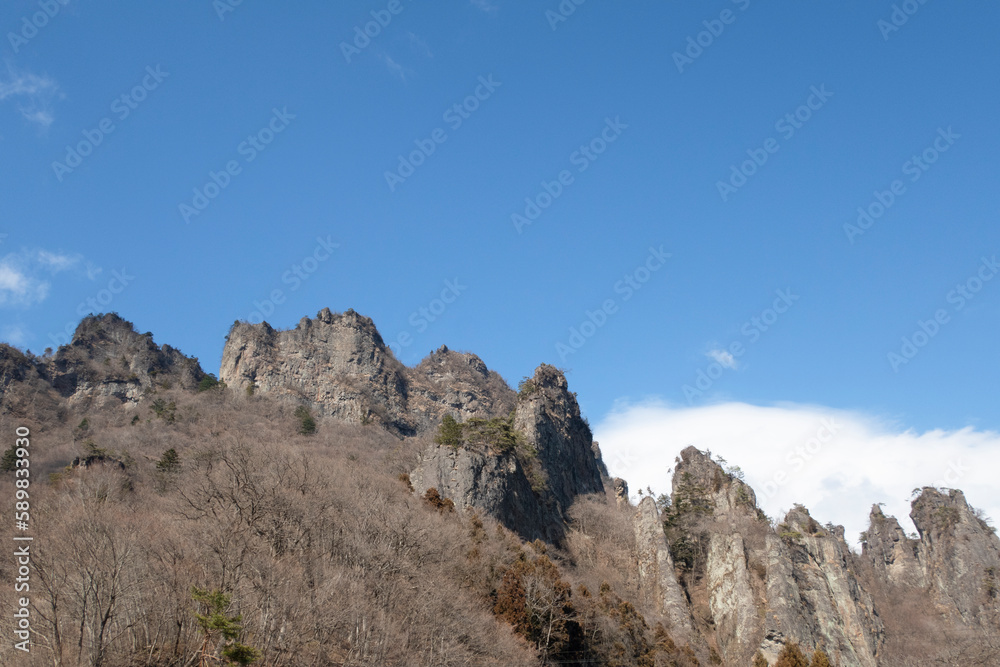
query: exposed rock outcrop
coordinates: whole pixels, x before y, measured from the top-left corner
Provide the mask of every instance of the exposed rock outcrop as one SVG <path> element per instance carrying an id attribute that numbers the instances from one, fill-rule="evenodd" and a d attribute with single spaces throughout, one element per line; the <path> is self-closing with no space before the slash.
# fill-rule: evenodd
<path id="1" fill-rule="evenodd" d="M 516 394 L 496 372 L 488 369 L 485 363 L 475 354 L 456 352 L 443 345 L 411 369 L 405 369 L 408 382 L 408 409 L 422 428 L 437 426 L 444 414 L 450 414 L 462 421 L 472 418 L 490 418 L 509 414 L 515 406 Z"/>
<path id="2" fill-rule="evenodd" d="M 873 505 L 870 515 L 870 526 L 864 535 L 863 554 L 871 561 L 872 565 L 890 584 L 920 588 L 926 585 L 924 568 L 920 560 L 919 539 L 911 539 L 906 534 L 895 517 L 887 517 L 878 505 Z"/>
<path id="3" fill-rule="evenodd" d="M 694 576 L 688 578 L 689 593 L 697 607 L 700 601 L 711 621 L 705 631 L 728 664 L 748 664 L 759 649 L 772 663 L 787 641 L 811 648 L 821 648 L 842 665 L 874 667 L 883 630 L 869 595 L 862 591 L 852 570 L 852 557 L 844 540 L 842 527 L 823 528 L 800 506 L 789 512 L 775 534 L 757 507 L 754 492 L 734 472 L 730 472 L 694 447 L 683 450 L 673 479 L 672 518 L 682 532 L 693 533 L 694 553 L 690 565 Z"/>
<path id="4" fill-rule="evenodd" d="M 98 404 L 136 404 L 144 393 L 155 386 L 195 389 L 205 375 L 196 358 L 189 357 L 169 345 L 156 346 L 151 333 L 139 334 L 131 323 L 112 313 L 86 316 L 79 324 L 70 343 L 61 347 L 50 356 L 32 359 L 7 345 L 0 345 L 0 400 L 4 400 L 6 391 L 15 385 L 37 392 L 52 394 L 49 398 L 66 400 L 69 405 L 82 409 Z"/>
<path id="5" fill-rule="evenodd" d="M 991 526 L 970 508 L 963 493 L 958 490 L 941 491 L 933 488 L 924 488 L 918 498 L 913 501 L 910 515 L 919 533 L 918 557 L 935 601 L 960 622 L 967 625 L 986 625 L 998 630 L 997 621 L 1000 616 L 1000 596 L 997 592 L 997 585 L 1000 580 L 1000 541 Z"/>
<path id="6" fill-rule="evenodd" d="M 663 530 L 663 526 L 654 499 L 647 496 L 639 504 L 634 520 L 638 561 L 638 573 L 641 586 L 648 591 L 657 602 L 660 612 L 667 621 L 667 628 L 675 638 L 689 642 L 693 631 L 688 610 L 688 600 L 676 576 L 673 562 Z"/>
<path id="7" fill-rule="evenodd" d="M 547 516 L 514 452 L 475 451 L 464 447 L 455 449 L 435 444 L 422 454 L 418 466 L 409 476 L 416 493 L 422 494 L 431 488 L 436 488 L 441 497 L 451 499 L 458 510 L 472 509 L 495 517 L 509 529 L 528 540 L 540 539 L 551 542 L 558 542 L 563 535 L 558 522 Z"/>
<path id="8" fill-rule="evenodd" d="M 114 399 L 123 402 L 137 402 L 145 390 L 156 384 L 190 389 L 194 389 L 205 374 L 195 358 L 188 357 L 169 345 L 156 346 L 151 333 L 139 334 L 131 323 L 112 313 L 85 317 L 79 324 L 69 345 L 60 347 L 51 358 L 45 361 L 40 370 L 60 394 L 74 402 L 108 399 Z"/>
<path id="9" fill-rule="evenodd" d="M 565 376 L 558 369 L 543 363 L 536 370 L 532 378 L 525 381 L 518 396 L 513 428 L 522 434 L 537 452 L 537 457 L 547 488 L 546 499 L 554 504 L 559 514 L 563 517 L 576 496 L 604 492 L 600 467 L 594 455 L 592 434 L 589 427 L 582 418 L 575 395 L 569 392 Z"/>
<path id="10" fill-rule="evenodd" d="M 341 314 L 323 308 L 314 319 L 303 318 L 294 329 L 278 332 L 265 323 L 254 325 L 242 322 L 235 323 L 228 334 L 220 370 L 220 379 L 235 391 L 261 392 L 309 404 L 321 415 L 331 416 L 352 423 L 376 422 L 400 434 L 412 433 L 414 428 L 406 413 L 407 385 L 404 367 L 389 351 L 371 320 L 351 310 Z"/>
<path id="11" fill-rule="evenodd" d="M 564 374 L 543 363 L 525 383 L 517 399 L 512 421 L 503 427 L 513 443 L 490 442 L 477 446 L 455 443 L 455 449 L 434 444 L 422 455 L 420 463 L 410 476 L 416 491 L 422 493 L 432 486 L 458 506 L 475 508 L 493 516 L 526 539 L 541 539 L 557 544 L 563 540 L 568 508 L 578 496 L 604 492 L 600 463 L 595 454 L 591 432 L 581 417 L 575 397 L 568 391 Z"/>
<path id="12" fill-rule="evenodd" d="M 227 337 L 219 378 L 236 391 L 261 392 L 307 404 L 321 414 L 352 423 L 376 423 L 400 435 L 408 435 L 435 427 L 445 413 L 464 419 L 472 417 L 486 418 L 509 413 L 514 403 L 514 393 L 497 373 L 489 370 L 477 355 L 454 352 L 443 346 L 411 370 L 399 362 L 385 344 L 371 319 L 350 310 L 335 314 L 327 308 L 320 311 L 314 319 L 303 318 L 293 330 L 277 331 L 267 324 L 234 323 Z"/>

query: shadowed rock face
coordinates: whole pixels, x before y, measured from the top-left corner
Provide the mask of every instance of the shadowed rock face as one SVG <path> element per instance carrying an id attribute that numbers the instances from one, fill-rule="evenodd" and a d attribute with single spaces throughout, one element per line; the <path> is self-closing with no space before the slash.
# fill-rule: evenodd
<path id="1" fill-rule="evenodd" d="M 445 446 L 433 446 L 423 453 L 417 467 L 410 475 L 411 484 L 418 493 L 423 494 L 427 489 L 436 488 L 441 496 L 452 500 L 458 510 L 472 509 L 495 517 L 509 529 L 530 541 L 540 539 L 550 542 L 559 542 L 563 534 L 560 524 L 552 520 L 536 496 L 514 452 L 501 453 L 472 451 L 466 448 L 453 449 Z"/>
<path id="2" fill-rule="evenodd" d="M 515 452 L 471 451 L 463 447 L 455 451 L 437 445 L 429 447 L 417 468 L 410 476 L 417 492 L 422 493 L 436 484 L 440 493 L 462 507 L 472 507 L 490 514 L 526 539 L 539 538 L 558 545 L 563 539 L 568 508 L 578 496 L 604 492 L 600 462 L 595 456 L 590 429 L 582 419 L 575 398 L 567 389 L 565 377 L 553 367 L 543 364 L 527 382 L 517 400 L 512 423 L 522 442 Z"/>
<path id="3" fill-rule="evenodd" d="M 513 426 L 537 449 L 538 461 L 546 479 L 547 500 L 554 503 L 556 512 L 563 517 L 577 495 L 604 493 L 601 467 L 594 455 L 592 434 L 589 427 L 583 420 L 574 394 L 569 392 L 565 376 L 551 365 L 543 364 L 536 369 L 533 377 L 526 381 L 518 397 Z"/>

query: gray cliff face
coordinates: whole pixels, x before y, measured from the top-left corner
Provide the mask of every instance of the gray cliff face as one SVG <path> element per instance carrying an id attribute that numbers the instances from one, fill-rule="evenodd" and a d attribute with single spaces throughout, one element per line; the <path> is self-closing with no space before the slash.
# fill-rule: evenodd
<path id="1" fill-rule="evenodd" d="M 551 365 L 541 364 L 531 378 L 525 382 L 518 397 L 513 428 L 522 434 L 537 452 L 537 458 L 547 485 L 547 499 L 554 503 L 558 513 L 564 516 L 575 498 L 580 495 L 605 492 L 600 467 L 594 454 L 592 434 L 589 427 L 583 420 L 574 394 L 569 393 L 565 376 Z"/>
<path id="2" fill-rule="evenodd" d="M 255 325 L 237 322 L 230 330 L 224 350 L 219 378 L 234 390 L 265 393 L 309 404 L 320 414 L 337 418 L 350 423 L 378 423 L 397 433 L 409 433 L 414 429 L 406 414 L 406 383 L 404 367 L 391 355 L 371 320 L 350 310 L 341 315 L 324 308 L 314 319 L 303 318 L 293 330 L 277 332 L 266 323 Z"/>
<path id="3" fill-rule="evenodd" d="M 674 476 L 673 515 L 704 544 L 703 556 L 695 559 L 692 576 L 687 579 L 690 594 L 697 608 L 699 599 L 711 621 L 704 630 L 728 665 L 747 664 L 759 649 L 772 663 L 786 643 L 793 641 L 807 648 L 820 647 L 844 666 L 875 667 L 883 630 L 870 597 L 858 585 L 849 551 L 840 528 L 822 529 L 802 507 L 791 510 L 775 534 L 758 510 L 752 489 L 695 448 L 684 449 Z"/>
<path id="4" fill-rule="evenodd" d="M 639 504 L 634 519 L 640 584 L 649 591 L 657 602 L 660 612 L 667 621 L 666 627 L 676 639 L 689 642 L 693 632 L 686 595 L 676 577 L 675 568 L 664 533 L 661 519 L 653 498 L 646 496 Z"/>
<path id="5" fill-rule="evenodd" d="M 509 529 L 527 540 L 557 541 L 562 532 L 553 532 L 556 525 L 540 504 L 516 455 L 512 452 L 499 453 L 435 445 L 422 454 L 417 467 L 409 476 L 416 493 L 423 494 L 427 489 L 436 488 L 442 497 L 451 499 L 458 510 L 472 509 L 496 518 Z"/>
<path id="6" fill-rule="evenodd" d="M 792 563 L 792 602 L 798 600 L 800 608 L 810 611 L 805 616 L 806 623 L 800 623 L 802 614 L 797 614 L 775 629 L 797 639 L 806 645 L 819 646 L 843 665 L 877 666 L 876 657 L 883 641 L 883 625 L 875 610 L 871 596 L 859 587 L 852 558 L 840 527 L 822 527 L 800 506 L 787 513 L 784 523 L 779 528 L 782 544 L 778 547 L 785 550 L 784 559 Z"/>
<path id="7" fill-rule="evenodd" d="M 400 363 L 385 344 L 371 319 L 349 310 L 342 314 L 323 309 L 313 319 L 303 318 L 293 330 L 276 331 L 267 324 L 235 323 L 227 336 L 219 377 L 237 391 L 261 392 L 310 405 L 320 414 L 352 423 L 376 423 L 400 435 L 409 435 L 435 427 L 446 412 L 462 420 L 474 417 L 487 418 L 510 412 L 514 402 L 514 393 L 497 373 L 489 370 L 476 355 L 453 352 L 443 346 L 411 370 Z"/>
<path id="8" fill-rule="evenodd" d="M 963 493 L 958 490 L 941 491 L 926 487 L 913 503 L 910 515 L 920 535 L 918 555 L 932 597 L 942 610 L 959 623 L 970 626 L 983 625 L 998 631 L 996 619 L 1000 616 L 1000 597 L 997 593 L 1000 571 L 1000 540 L 990 526 L 969 507 Z"/>
<path id="9" fill-rule="evenodd" d="M 455 352 L 443 345 L 419 363 L 415 368 L 407 369 L 408 389 L 408 408 L 424 428 L 436 426 L 445 414 L 450 414 L 460 421 L 465 421 L 471 418 L 490 418 L 509 414 L 514 409 L 516 394 L 496 372 L 489 370 L 484 362 L 475 354 Z"/>
<path id="10" fill-rule="evenodd" d="M 449 447 L 430 445 L 410 477 L 417 493 L 422 493 L 436 484 L 440 494 L 461 506 L 481 510 L 496 518 L 526 539 L 540 538 L 554 544 L 560 543 L 564 535 L 567 510 L 578 496 L 604 492 L 600 463 L 596 456 L 590 429 L 582 419 L 574 396 L 568 392 L 565 377 L 553 367 L 542 364 L 517 398 L 512 424 L 520 444 L 511 450 L 462 446 L 452 453 Z"/>
<path id="11" fill-rule="evenodd" d="M 106 403 L 135 405 L 147 390 L 157 385 L 194 389 L 205 374 L 195 358 L 188 357 L 169 345 L 156 346 L 151 333 L 138 334 L 131 323 L 112 313 L 84 317 L 78 326 L 70 343 L 61 347 L 50 356 L 32 359 L 8 346 L 0 346 L 0 397 L 14 384 L 31 385 L 38 391 L 49 393 L 74 407 L 86 409 L 92 405 Z"/>
<path id="12" fill-rule="evenodd" d="M 870 514 L 870 525 L 863 543 L 863 555 L 869 559 L 874 569 L 891 585 L 921 588 L 926 585 L 925 570 L 920 560 L 920 541 L 908 537 L 895 517 L 886 517 L 878 505 L 874 505 Z"/>

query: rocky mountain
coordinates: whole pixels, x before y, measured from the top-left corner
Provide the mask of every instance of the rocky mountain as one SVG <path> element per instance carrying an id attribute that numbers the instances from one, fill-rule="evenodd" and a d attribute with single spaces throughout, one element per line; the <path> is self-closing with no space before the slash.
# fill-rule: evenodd
<path id="1" fill-rule="evenodd" d="M 968 505 L 961 490 L 917 489 L 910 514 L 918 534 L 908 536 L 897 520 L 873 506 L 860 553 L 846 542 L 843 527 L 821 523 L 798 504 L 783 517 L 766 517 L 739 470 L 691 446 L 678 454 L 669 496 L 630 503 L 626 480 L 609 478 L 597 444 L 562 371 L 543 363 L 514 390 L 476 355 L 439 348 L 413 368 L 398 362 L 370 319 L 349 310 L 341 314 L 325 309 L 284 332 L 263 324 L 234 323 L 225 341 L 219 386 L 199 402 L 227 411 L 197 447 L 212 447 L 233 423 L 240 443 L 252 429 L 241 426 L 246 411 L 263 411 L 281 420 L 302 405 L 318 419 L 320 435 L 330 430 L 385 444 L 377 467 L 359 468 L 357 453 L 344 454 L 345 475 L 372 494 L 365 476 L 386 476 L 405 500 L 357 499 L 358 508 L 372 506 L 375 518 L 358 518 L 356 544 L 345 552 L 346 572 L 375 566 L 376 583 L 398 571 L 395 548 L 411 555 L 413 538 L 402 526 L 436 510 L 453 541 L 469 535 L 461 564 L 447 570 L 462 582 L 481 581 L 482 613 L 501 620 L 543 663 L 588 664 L 664 666 L 775 664 L 791 644 L 823 653 L 838 667 L 1000 664 L 1000 541 L 984 516 Z M 183 414 L 185 397 L 212 385 L 196 360 L 135 330 L 130 323 L 113 314 L 84 318 L 69 345 L 40 358 L 0 344 L 0 419 L 36 420 L 54 430 L 71 415 L 107 422 L 112 441 L 133 444 L 199 439 L 197 406 L 188 409 L 190 428 L 182 418 L 157 420 L 164 393 L 176 398 Z M 245 534 L 265 536 L 265 554 L 304 572 L 302 597 L 320 595 L 310 582 L 325 565 L 300 558 L 315 537 L 306 530 L 292 547 L 284 542 L 287 530 L 262 521 Z M 91 441 L 93 461 L 113 460 L 127 490 L 144 478 L 134 470 L 156 457 L 122 452 L 105 458 L 99 442 Z M 256 471 L 227 486 L 202 485 L 212 502 L 241 493 L 242 485 L 256 484 Z M 319 540 L 338 545 L 361 509 L 353 509 Z M 346 435 L 304 453 L 307 457 L 335 456 Z M 304 496 L 319 480 L 295 482 L 286 469 L 280 482 Z M 165 494 L 167 461 L 145 475 Z M 342 630 L 348 656 L 361 635 L 347 624 Z M 377 554 L 363 564 L 351 555 L 370 542 Z M 270 496 L 263 494 L 247 506 L 233 500 L 237 519 Z M 484 555 L 491 538 L 483 521 L 498 525 L 493 556 Z M 281 516 L 312 516 L 282 500 Z M 102 474 L 96 465 L 77 467 L 76 475 Z M 330 511 L 322 496 L 310 501 L 316 512 Z M 55 470 L 71 462 L 68 443 L 64 460 L 51 462 Z M 145 414 L 145 426 L 118 413 Z M 375 535 L 382 524 L 394 526 L 389 537 Z M 203 450 L 190 461 L 214 461 Z M 295 664 L 287 655 L 272 664 Z"/>
<path id="2" fill-rule="evenodd" d="M 543 364 L 523 384 L 510 419 L 496 427 L 511 436 L 507 447 L 501 438 L 490 438 L 484 449 L 475 442 L 431 445 L 421 456 L 419 464 L 409 477 L 419 493 L 434 488 L 462 508 L 470 507 L 488 513 L 527 540 L 541 539 L 557 544 L 562 540 L 569 508 L 577 497 L 589 494 L 603 494 L 605 489 L 589 426 L 582 420 L 576 398 L 568 391 L 565 376 L 551 365 Z"/>
<path id="3" fill-rule="evenodd" d="M 88 315 L 79 324 L 70 343 L 43 357 L 30 357 L 6 344 L 0 344 L 0 394 L 14 382 L 35 388 L 36 400 L 52 401 L 56 397 L 73 406 L 85 408 L 94 405 L 127 403 L 133 405 L 153 386 L 170 387 L 175 385 L 192 391 L 206 375 L 197 360 L 168 345 L 159 346 L 154 343 L 152 333 L 139 334 L 131 323 L 114 314 Z"/>
<path id="4" fill-rule="evenodd" d="M 314 319 L 303 318 L 293 330 L 277 332 L 266 323 L 256 325 L 240 322 L 235 323 L 227 336 L 219 378 L 235 390 L 266 393 L 309 405 L 320 414 L 359 424 L 375 422 L 401 435 L 411 435 L 434 426 L 445 412 L 453 413 L 461 418 L 490 417 L 509 412 L 513 405 L 513 391 L 475 355 L 452 352 L 443 346 L 414 368 L 407 368 L 395 359 L 371 320 L 351 310 L 341 314 L 323 308 Z"/>

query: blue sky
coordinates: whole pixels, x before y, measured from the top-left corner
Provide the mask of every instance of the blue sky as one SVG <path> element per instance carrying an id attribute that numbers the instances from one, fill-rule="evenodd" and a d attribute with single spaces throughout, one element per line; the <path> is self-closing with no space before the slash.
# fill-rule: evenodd
<path id="1" fill-rule="evenodd" d="M 0 12 L 0 337 L 40 354 L 87 310 L 113 310 L 216 371 L 231 322 L 263 313 L 279 329 L 327 307 L 369 315 L 409 365 L 440 345 L 475 352 L 514 384 L 542 361 L 564 367 L 590 421 L 650 398 L 674 411 L 728 403 L 813 405 L 874 415 L 898 429 L 999 430 L 996 332 L 1000 317 L 1000 281 L 984 281 L 1000 248 L 1000 191 L 997 187 L 1000 7 L 990 4 L 860 2 L 766 4 L 758 0 L 637 4 L 504 1 L 293 3 L 203 1 L 173 4 L 10 0 Z M 877 214 L 855 230 L 859 207 Z"/>

